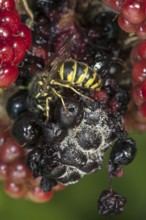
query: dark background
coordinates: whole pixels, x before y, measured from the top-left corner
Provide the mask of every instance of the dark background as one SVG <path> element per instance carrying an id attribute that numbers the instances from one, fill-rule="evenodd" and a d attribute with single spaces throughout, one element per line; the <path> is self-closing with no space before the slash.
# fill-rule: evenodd
<path id="1" fill-rule="evenodd" d="M 97 206 L 97 199 L 102 190 L 108 188 L 108 177 L 106 171 L 106 165 L 108 157 L 108 153 L 106 154 L 105 161 L 103 167 L 99 172 L 83 177 L 77 184 L 68 186 L 64 190 L 54 194 L 53 199 L 49 202 L 41 204 L 34 203 L 27 200 L 14 199 L 7 196 L 4 192 L 2 188 L 2 183 L 0 186 L 0 219 L 7 220 L 14 220 L 19 219 L 24 220 L 28 219 L 35 220 L 44 220 L 48 219 L 59 220 L 103 220 L 114 219 L 118 220 L 129 219 L 136 220 L 140 219 L 142 220 L 146 219 L 146 135 L 133 133 L 131 136 L 137 141 L 137 147 L 138 149 L 137 156 L 133 163 L 129 165 L 124 167 L 124 173 L 123 177 L 118 178 L 114 178 L 113 182 L 113 186 L 114 190 L 123 195 L 127 197 L 127 203 L 123 214 L 113 217 L 106 217 L 98 215 Z"/>

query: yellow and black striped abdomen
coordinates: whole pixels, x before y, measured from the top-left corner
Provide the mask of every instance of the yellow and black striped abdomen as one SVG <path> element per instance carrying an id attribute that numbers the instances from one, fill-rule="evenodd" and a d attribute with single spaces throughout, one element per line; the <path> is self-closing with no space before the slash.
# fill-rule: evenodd
<path id="1" fill-rule="evenodd" d="M 72 85 L 79 86 L 77 87 L 82 87 L 96 90 L 100 90 L 99 89 L 101 82 L 101 80 L 97 72 L 86 64 L 82 62 L 78 62 L 74 60 L 66 60 L 60 67 L 59 72 L 58 70 L 59 78 L 60 79 Z"/>

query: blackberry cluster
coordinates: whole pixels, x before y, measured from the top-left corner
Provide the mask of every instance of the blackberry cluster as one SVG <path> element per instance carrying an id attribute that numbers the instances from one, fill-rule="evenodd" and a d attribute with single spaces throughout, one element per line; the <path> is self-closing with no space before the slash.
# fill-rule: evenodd
<path id="1" fill-rule="evenodd" d="M 32 148 L 32 151 L 29 152 L 27 156 L 27 164 L 32 171 L 35 177 L 43 176 L 42 180 L 44 183 L 44 178 L 49 178 L 58 181 L 63 184 L 68 184 L 76 182 L 85 174 L 94 172 L 101 168 L 103 160 L 104 153 L 117 138 L 126 136 L 121 120 L 120 116 L 115 117 L 112 112 L 108 113 L 101 108 L 102 104 L 97 101 L 94 102 L 76 97 L 75 98 L 73 93 L 71 99 L 70 95 L 65 98 L 65 102 L 67 110 L 67 114 L 65 111 L 62 103 L 58 101 L 52 104 L 57 107 L 51 112 L 50 120 L 45 124 L 43 118 L 39 117 L 39 121 L 34 114 L 29 112 L 27 108 L 19 112 L 18 115 L 13 124 L 12 133 L 21 145 L 27 148 Z M 12 98 L 20 95 L 21 91 L 10 98 L 7 105 L 11 105 Z M 114 120 L 118 120 L 117 125 L 114 125 Z M 12 108 L 15 109 L 15 104 Z M 23 99 L 24 106 L 25 100 Z M 10 117 L 12 114 L 12 110 L 11 112 Z M 116 135 L 116 131 L 118 131 Z"/>
<path id="2" fill-rule="evenodd" d="M 12 130 L 12 134 L 20 145 L 27 149 L 25 160 L 35 179 L 40 179 L 40 187 L 45 192 L 52 192 L 52 189 L 60 184 L 67 185 L 78 182 L 82 176 L 98 171 L 102 166 L 105 152 L 114 145 L 109 157 L 108 168 L 109 177 L 120 176 L 122 172 L 122 167 L 132 162 L 136 154 L 136 145 L 133 139 L 128 138 L 128 134 L 125 130 L 122 119 L 127 109 L 129 98 L 127 91 L 122 87 L 116 73 L 123 72 L 123 67 L 121 64 L 121 56 L 125 55 L 126 49 L 121 47 L 125 36 L 119 29 L 116 21 L 112 22 L 115 17 L 112 12 L 101 12 L 101 6 L 95 1 L 84 3 L 78 0 L 74 1 L 60 0 L 62 1 L 38 0 L 34 2 L 32 10 L 33 20 L 31 28 L 32 34 L 32 45 L 25 58 L 22 66 L 18 68 L 20 73 L 16 83 L 17 86 L 25 86 L 25 89 L 20 89 L 8 99 L 6 108 L 9 116 L 13 120 Z M 53 55 L 61 48 L 63 43 L 68 37 L 74 35 L 76 39 L 76 44 L 70 53 L 69 57 L 79 61 L 84 62 L 96 70 L 101 80 L 101 86 L 100 91 L 87 89 L 80 87 L 76 89 L 77 93 L 68 88 L 61 87 L 59 93 L 66 105 L 62 104 L 59 96 L 49 102 L 49 120 L 41 112 L 35 111 L 35 103 L 31 103 L 34 89 L 30 90 L 29 84 L 35 75 L 40 71 L 40 78 L 44 67 L 49 64 Z M 99 210 L 101 214 L 117 214 L 121 212 L 125 203 L 124 199 L 116 193 L 107 191 L 99 198 Z M 21 18 L 24 23 L 28 23 L 28 15 L 22 15 Z M 42 103 L 45 100 L 38 99 L 38 103 Z M 40 79 L 39 84 L 43 83 Z M 78 94 L 84 94 L 84 97 Z"/>

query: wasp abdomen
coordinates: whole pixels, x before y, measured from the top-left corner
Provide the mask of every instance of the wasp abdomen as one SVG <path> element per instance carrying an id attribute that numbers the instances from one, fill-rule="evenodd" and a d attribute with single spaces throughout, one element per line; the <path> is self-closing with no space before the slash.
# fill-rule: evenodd
<path id="1" fill-rule="evenodd" d="M 82 87 L 91 89 L 95 89 L 95 90 L 99 89 L 101 82 L 101 80 L 98 74 L 94 69 L 90 67 L 86 64 L 82 62 L 78 62 L 74 60 L 66 60 L 60 67 L 59 71 L 58 71 L 60 79 L 69 83 L 73 85 L 75 85 L 79 87 Z"/>

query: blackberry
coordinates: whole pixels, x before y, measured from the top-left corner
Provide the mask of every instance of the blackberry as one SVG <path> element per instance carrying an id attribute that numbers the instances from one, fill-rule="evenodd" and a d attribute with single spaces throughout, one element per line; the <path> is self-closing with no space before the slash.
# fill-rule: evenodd
<path id="1" fill-rule="evenodd" d="M 115 14 L 112 12 L 101 12 L 96 15 L 92 21 L 91 19 L 90 28 L 88 32 L 88 35 L 92 40 L 95 44 L 100 45 L 98 44 L 103 44 L 104 46 L 108 44 L 111 40 L 117 40 L 119 35 L 120 29 L 118 26 L 117 22 L 115 19 Z"/>
<path id="2" fill-rule="evenodd" d="M 36 74 L 36 73 L 41 71 L 43 69 L 44 65 L 44 60 L 42 58 L 35 56 L 32 55 L 28 53 L 27 54 L 24 59 L 23 62 L 23 66 L 19 67 L 19 75 L 16 81 L 16 85 L 21 86 L 19 85 L 27 86 L 31 80 L 34 74 Z"/>
<path id="3" fill-rule="evenodd" d="M 57 185 L 57 181 L 53 179 L 51 179 L 47 177 L 43 176 L 43 177 L 40 183 L 40 187 L 45 191 L 43 192 L 49 192 L 53 189 L 51 188 Z"/>
<path id="4" fill-rule="evenodd" d="M 30 148 L 36 144 L 37 142 L 38 137 L 41 135 L 41 130 L 40 126 L 36 123 L 36 119 L 34 118 L 33 114 L 32 114 L 28 112 L 23 112 L 14 122 L 12 128 L 12 134 L 16 139 L 19 143 L 26 147 L 30 147 Z"/>
<path id="5" fill-rule="evenodd" d="M 43 174 L 42 170 L 43 162 L 42 150 L 39 148 L 35 149 L 34 149 L 30 152 L 28 154 L 26 158 L 26 162 L 29 168 L 33 173 L 33 174 L 35 177 L 40 176 L 44 175 Z"/>
<path id="6" fill-rule="evenodd" d="M 119 214 L 122 212 L 123 212 L 124 207 L 126 203 L 126 198 L 120 195 L 114 191 L 110 190 L 104 190 L 101 194 L 98 201 L 98 206 L 99 214 L 111 216 Z"/>
<path id="7" fill-rule="evenodd" d="M 59 123 L 61 127 L 68 127 L 66 128 L 77 126 L 81 121 L 83 117 L 83 108 L 80 103 L 77 100 L 68 98 L 65 99 L 65 109 L 61 102 L 55 110 L 55 117 L 58 122 Z"/>
<path id="8" fill-rule="evenodd" d="M 18 91 L 9 98 L 7 102 L 6 108 L 8 115 L 11 119 L 15 119 L 23 112 L 27 110 L 27 106 L 26 101 L 28 95 L 28 91 L 27 89 L 23 89 Z"/>
<path id="9" fill-rule="evenodd" d="M 100 169 L 103 162 L 104 153 L 116 138 L 117 137 L 112 135 L 113 131 L 116 132 L 109 125 L 111 124 L 110 120 L 112 120 L 107 113 L 100 109 L 97 102 L 79 100 L 74 98 L 69 101 L 67 97 L 65 102 L 68 110 L 68 105 L 74 106 L 75 110 L 80 108 L 80 104 L 81 106 L 82 116 L 79 123 L 75 124 L 71 124 L 68 128 L 62 129 L 59 124 L 58 117 L 56 119 L 56 112 L 55 115 L 54 122 L 48 121 L 46 125 L 42 127 L 43 132 L 43 136 L 46 136 L 46 140 L 38 146 L 38 144 L 35 149 L 28 154 L 27 159 L 27 163 L 30 169 L 31 169 L 35 176 L 41 176 L 45 178 L 53 179 L 65 185 L 67 185 L 78 181 L 83 175 L 94 172 Z M 76 110 L 73 116 L 74 121 L 80 117 L 80 113 Z M 57 105 L 57 112 L 59 112 L 64 107 L 61 105 Z M 69 121 L 70 124 L 70 118 Z"/>
<path id="10" fill-rule="evenodd" d="M 120 140 L 116 141 L 114 145 L 110 154 L 110 157 L 109 157 L 112 162 L 115 163 L 122 165 L 126 165 L 132 162 L 136 155 L 136 150 L 137 152 L 136 145 L 136 144 L 134 140 L 130 138 L 125 140 Z"/>
<path id="11" fill-rule="evenodd" d="M 133 139 L 129 138 L 130 139 L 120 139 L 116 141 L 112 149 L 109 157 L 108 170 L 109 174 L 113 176 L 117 176 L 121 175 L 121 170 L 123 165 L 126 165 L 132 162 L 136 155 L 137 150 L 136 147 L 135 141 Z"/>
<path id="12" fill-rule="evenodd" d="M 61 142 L 67 134 L 67 130 L 65 128 L 61 128 L 59 124 L 57 123 L 52 123 L 54 122 L 50 123 L 49 123 L 45 125 L 43 125 L 42 129 L 44 138 L 46 143 L 49 144 L 54 144 L 56 142 Z"/>

